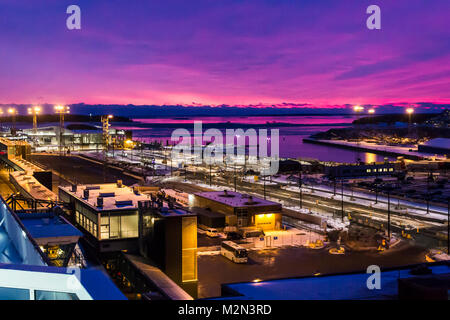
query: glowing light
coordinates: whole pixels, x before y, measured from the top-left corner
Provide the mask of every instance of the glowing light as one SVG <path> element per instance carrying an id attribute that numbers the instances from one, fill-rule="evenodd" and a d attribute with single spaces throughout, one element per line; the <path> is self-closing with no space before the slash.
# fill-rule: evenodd
<path id="1" fill-rule="evenodd" d="M 53 107 L 55 108 L 54 109 L 56 113 L 70 113 L 70 108 L 69 106 L 57 105 Z"/>
<path id="2" fill-rule="evenodd" d="M 13 108 L 9 108 L 8 111 L 8 113 L 13 114 L 14 114 L 18 111 L 17 110 Z"/>
<path id="3" fill-rule="evenodd" d="M 358 105 L 357 105 L 353 107 L 353 110 L 356 112 L 360 112 L 364 110 L 364 107 L 362 107 Z"/>
<path id="4" fill-rule="evenodd" d="M 374 114 L 375 113 L 375 109 L 369 109 L 368 112 L 370 114 Z"/>
<path id="5" fill-rule="evenodd" d="M 411 114 L 414 113 L 414 109 L 412 108 L 407 108 L 406 111 L 407 114 Z"/>

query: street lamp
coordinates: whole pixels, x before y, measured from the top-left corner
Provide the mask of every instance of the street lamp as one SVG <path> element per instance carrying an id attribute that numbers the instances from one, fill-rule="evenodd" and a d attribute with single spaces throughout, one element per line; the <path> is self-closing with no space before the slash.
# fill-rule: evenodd
<path id="1" fill-rule="evenodd" d="M 37 116 L 41 111 L 41 107 L 39 106 L 35 106 L 28 108 L 28 114 L 32 115 L 33 117 L 33 132 L 36 136 L 37 130 Z"/>
<path id="2" fill-rule="evenodd" d="M 411 119 L 413 112 L 414 114 L 414 109 L 412 108 L 408 108 L 407 107 L 406 112 L 408 115 L 408 123 L 410 127 L 411 124 Z"/>
<path id="3" fill-rule="evenodd" d="M 54 108 L 56 114 L 59 114 L 60 124 L 60 133 L 59 149 L 60 153 L 62 153 L 63 147 L 63 143 L 64 143 L 63 139 L 64 123 L 64 115 L 70 113 L 70 108 L 69 106 L 57 105 Z"/>
<path id="4" fill-rule="evenodd" d="M 353 107 L 354 112 L 358 113 L 357 114 L 357 120 L 359 120 L 359 114 L 364 111 L 364 107 L 357 105 Z M 358 159 L 360 158 L 359 154 L 359 150 L 360 140 L 358 137 L 357 142 L 358 152 L 356 154 L 356 161 L 358 164 Z"/>
<path id="5" fill-rule="evenodd" d="M 8 111 L 9 114 L 11 114 L 12 120 L 12 130 L 13 135 L 15 135 L 16 129 L 16 118 L 17 110 L 14 108 L 9 108 Z"/>

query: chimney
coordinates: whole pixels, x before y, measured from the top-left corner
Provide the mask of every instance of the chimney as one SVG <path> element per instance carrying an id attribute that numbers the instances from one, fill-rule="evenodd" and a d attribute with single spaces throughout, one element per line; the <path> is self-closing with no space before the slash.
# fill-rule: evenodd
<path id="1" fill-rule="evenodd" d="M 84 199 L 89 199 L 89 189 L 84 189 L 83 191 L 83 195 Z"/>
<path id="2" fill-rule="evenodd" d="M 122 188 L 123 184 L 122 185 L 122 180 L 117 180 L 117 186 L 118 188 Z"/>
<path id="3" fill-rule="evenodd" d="M 71 187 L 71 191 L 75 193 L 76 191 L 77 193 L 77 185 L 76 184 L 72 184 Z"/>
<path id="4" fill-rule="evenodd" d="M 97 197 L 97 207 L 103 207 L 103 197 Z"/>

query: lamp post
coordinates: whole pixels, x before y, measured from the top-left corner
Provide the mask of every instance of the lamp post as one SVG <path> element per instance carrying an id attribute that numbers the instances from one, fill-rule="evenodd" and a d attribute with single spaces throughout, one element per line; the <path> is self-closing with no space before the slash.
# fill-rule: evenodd
<path id="1" fill-rule="evenodd" d="M 412 121 L 412 114 L 414 113 L 414 109 L 412 108 L 408 108 L 407 107 L 406 112 L 408 115 L 408 135 L 410 134 Z"/>
<path id="2" fill-rule="evenodd" d="M 37 116 L 40 112 L 41 111 L 41 107 L 39 106 L 34 106 L 29 108 L 28 109 L 28 114 L 29 114 L 33 116 L 33 132 L 36 139 L 37 129 Z"/>
<path id="3" fill-rule="evenodd" d="M 341 221 L 344 222 L 344 198 L 343 179 L 341 179 Z"/>
<path id="4" fill-rule="evenodd" d="M 374 108 L 372 108 L 368 110 L 368 112 L 370 115 L 374 115 L 376 112 Z M 370 121 L 372 125 L 373 123 L 373 119 L 371 116 Z"/>
<path id="5" fill-rule="evenodd" d="M 448 210 L 447 215 L 447 254 L 450 255 L 450 195 L 447 199 Z"/>
<path id="6" fill-rule="evenodd" d="M 357 114 L 357 120 L 359 120 L 360 116 L 359 118 L 360 113 L 364 111 L 364 107 L 357 105 L 353 107 L 354 112 Z M 355 159 L 358 164 L 359 156 L 359 152 L 360 140 L 358 136 L 357 143 L 358 150 L 356 154 L 356 159 Z"/>
<path id="7" fill-rule="evenodd" d="M 64 115 L 70 113 L 70 107 L 68 106 L 58 105 L 54 107 L 54 109 L 56 114 L 59 114 L 60 125 L 59 144 L 59 148 L 60 154 L 61 156 L 62 152 L 64 145 L 63 137 L 64 125 Z"/>
<path id="8" fill-rule="evenodd" d="M 17 110 L 14 108 L 10 108 L 9 107 L 8 112 L 11 115 L 12 119 L 12 132 L 11 132 L 14 136 L 16 133 L 16 118 Z"/>

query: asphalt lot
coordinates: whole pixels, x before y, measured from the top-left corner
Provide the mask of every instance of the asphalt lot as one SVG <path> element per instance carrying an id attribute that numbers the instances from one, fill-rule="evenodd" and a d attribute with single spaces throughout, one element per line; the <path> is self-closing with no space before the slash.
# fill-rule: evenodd
<path id="1" fill-rule="evenodd" d="M 425 250 L 421 248 L 404 243 L 400 243 L 395 247 L 383 253 L 371 252 L 348 252 L 343 255 L 335 255 L 329 254 L 328 249 L 315 250 L 301 247 L 288 247 L 280 249 L 271 249 L 249 252 L 249 262 L 245 264 L 236 264 L 220 255 L 202 255 L 198 257 L 198 292 L 199 298 L 203 298 L 220 296 L 220 285 L 224 283 L 245 282 L 252 281 L 256 279 L 264 280 L 289 277 L 310 276 L 317 273 L 328 274 L 367 270 L 368 266 L 374 264 L 384 268 L 425 262 Z"/>
<path id="2" fill-rule="evenodd" d="M 125 185 L 132 185 L 138 182 L 138 180 L 130 176 L 126 175 L 120 170 L 108 167 L 104 172 L 104 166 L 100 164 L 74 156 L 61 157 L 56 155 L 32 155 L 31 160 L 39 163 L 60 173 L 68 180 L 84 184 L 108 183 L 112 183 L 118 180 L 122 180 Z M 55 182 L 58 183 L 57 179 Z"/>

